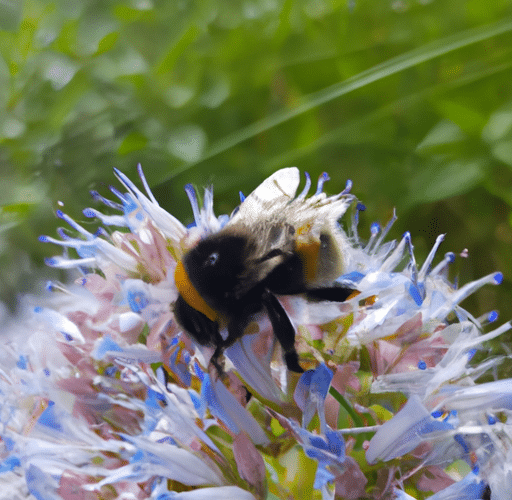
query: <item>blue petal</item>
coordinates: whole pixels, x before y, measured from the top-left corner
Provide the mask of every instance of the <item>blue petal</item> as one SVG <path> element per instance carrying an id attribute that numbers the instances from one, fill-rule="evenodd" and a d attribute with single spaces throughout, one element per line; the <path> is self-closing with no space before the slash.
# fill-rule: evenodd
<path id="1" fill-rule="evenodd" d="M 56 500 L 57 496 L 55 490 L 57 486 L 57 481 L 37 467 L 31 463 L 26 473 L 26 481 L 29 492 L 38 500 Z"/>
<path id="2" fill-rule="evenodd" d="M 311 391 L 316 393 L 320 395 L 324 400 L 328 393 L 329 389 L 333 376 L 333 372 L 322 362 L 314 371 L 311 380 Z"/>
<path id="3" fill-rule="evenodd" d="M 101 342 L 97 348 L 95 355 L 96 359 L 102 359 L 106 354 L 106 353 L 110 351 L 123 352 L 123 349 L 107 335 L 106 335 Z"/>
<path id="4" fill-rule="evenodd" d="M 160 393 L 148 387 L 147 390 L 147 394 L 145 402 L 147 406 L 153 408 L 157 409 L 161 409 L 162 408 L 160 404 L 159 405 L 159 401 L 161 401 L 165 402 L 165 397 Z"/>
<path id="5" fill-rule="evenodd" d="M 318 436 L 312 436 L 314 437 L 310 437 L 309 441 L 312 446 L 320 450 L 324 450 L 326 451 L 329 449 L 328 444 L 322 437 Z"/>
<path id="6" fill-rule="evenodd" d="M 316 473 L 315 478 L 315 480 L 313 486 L 316 489 L 320 489 L 329 482 L 333 481 L 335 477 L 335 476 L 326 469 L 322 467 L 319 466 Z"/>
<path id="7" fill-rule="evenodd" d="M 205 375 L 202 385 L 201 392 L 201 397 L 205 400 L 213 415 L 220 419 L 232 432 L 239 433 L 239 429 L 235 422 L 231 418 L 225 410 L 223 405 L 217 398 L 212 386 L 211 380 L 209 375 Z"/>
<path id="8" fill-rule="evenodd" d="M 141 450 L 137 450 L 135 454 L 131 456 L 129 461 L 130 463 L 134 463 L 142 461 L 145 457 L 145 455 L 143 451 Z"/>
<path id="9" fill-rule="evenodd" d="M 59 431 L 63 430 L 61 425 L 55 412 L 55 404 L 53 401 L 49 401 L 48 404 L 49 405 L 43 412 L 38 419 L 38 423 L 54 429 Z"/>
<path id="10" fill-rule="evenodd" d="M 20 460 L 16 456 L 12 456 L 7 458 L 1 463 L 0 464 L 0 473 L 12 471 L 15 468 L 20 466 L 21 464 Z"/>
<path id="11" fill-rule="evenodd" d="M 26 370 L 27 368 L 27 360 L 26 356 L 22 355 L 20 355 L 16 364 L 19 369 Z"/>
<path id="12" fill-rule="evenodd" d="M 328 429 L 326 432 L 326 436 L 328 440 L 329 448 L 330 452 L 334 454 L 339 458 L 344 458 L 345 454 L 345 444 L 342 436 L 338 432 Z"/>
<path id="13" fill-rule="evenodd" d="M 462 500 L 470 500 L 481 499 L 486 488 L 486 485 L 473 471 L 464 477 L 461 481 L 457 482 L 429 497 L 427 500 L 449 500 L 453 499 Z"/>
<path id="14" fill-rule="evenodd" d="M 144 292 L 140 290 L 130 290 L 127 294 L 127 300 L 129 305 L 133 312 L 139 313 L 149 304 L 149 300 Z"/>
<path id="15" fill-rule="evenodd" d="M 421 306 L 423 302 L 423 298 L 421 293 L 418 287 L 411 283 L 409 286 L 408 291 L 410 295 L 418 306 Z"/>
<path id="16" fill-rule="evenodd" d="M 341 282 L 346 281 L 350 281 L 356 283 L 357 283 L 363 279 L 365 275 L 360 272 L 356 271 L 354 271 L 340 276 L 336 281 L 340 281 Z"/>
<path id="17" fill-rule="evenodd" d="M 13 450 L 15 443 L 12 439 L 6 436 L 1 436 L 1 440 L 3 441 L 6 448 L 9 451 Z"/>
<path id="18" fill-rule="evenodd" d="M 202 402 L 201 398 L 199 396 L 195 391 L 191 390 L 188 390 L 189 394 L 195 409 L 199 414 L 201 416 L 203 415 L 205 410 L 205 406 Z"/>

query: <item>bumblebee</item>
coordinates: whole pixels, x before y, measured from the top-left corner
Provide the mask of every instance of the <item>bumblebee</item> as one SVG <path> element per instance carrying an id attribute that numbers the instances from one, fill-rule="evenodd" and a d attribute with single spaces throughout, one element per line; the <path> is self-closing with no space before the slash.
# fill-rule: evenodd
<path id="1" fill-rule="evenodd" d="M 224 349 L 243 336 L 246 327 L 253 316 L 263 311 L 268 315 L 275 336 L 284 351 L 284 359 L 289 370 L 303 373 L 295 347 L 295 328 L 277 296 L 303 294 L 311 300 L 345 301 L 354 290 L 335 283 L 346 267 L 348 242 L 345 234 L 339 227 L 337 222 L 354 198 L 344 193 L 329 198 L 322 191 L 322 184 L 326 177 L 320 179 L 317 191 L 312 197 L 306 198 L 311 183 L 308 175 L 305 189 L 299 196 L 295 196 L 300 180 L 298 168 L 286 168 L 278 171 L 268 178 L 243 201 L 229 221 L 221 230 L 204 238 L 184 255 L 175 270 L 175 280 L 179 294 L 173 310 L 177 321 L 198 344 L 215 348 L 211 361 L 221 372 L 218 360 Z M 225 339 L 220 332 L 225 328 L 228 332 Z"/>

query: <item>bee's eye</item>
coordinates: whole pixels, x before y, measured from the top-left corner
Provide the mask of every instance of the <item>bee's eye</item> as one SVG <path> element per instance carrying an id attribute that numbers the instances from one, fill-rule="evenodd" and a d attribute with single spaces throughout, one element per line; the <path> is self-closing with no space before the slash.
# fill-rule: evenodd
<path id="1" fill-rule="evenodd" d="M 214 266 L 218 261 L 219 257 L 219 253 L 217 252 L 213 252 L 206 258 L 204 262 L 204 266 Z"/>

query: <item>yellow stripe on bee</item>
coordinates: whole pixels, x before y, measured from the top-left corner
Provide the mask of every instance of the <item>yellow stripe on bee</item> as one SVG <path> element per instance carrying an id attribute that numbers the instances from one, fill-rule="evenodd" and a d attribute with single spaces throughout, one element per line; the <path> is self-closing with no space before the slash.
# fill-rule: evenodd
<path id="1" fill-rule="evenodd" d="M 190 280 L 182 261 L 179 261 L 176 267 L 174 276 L 176 285 L 179 293 L 187 303 L 189 305 L 206 316 L 212 321 L 217 321 L 218 315 L 216 311 L 207 304 L 193 285 Z"/>
<path id="2" fill-rule="evenodd" d="M 296 251 L 299 255 L 303 266 L 304 279 L 306 283 L 313 283 L 316 277 L 318 265 L 318 261 L 320 246 L 320 241 L 304 242 L 296 241 Z"/>

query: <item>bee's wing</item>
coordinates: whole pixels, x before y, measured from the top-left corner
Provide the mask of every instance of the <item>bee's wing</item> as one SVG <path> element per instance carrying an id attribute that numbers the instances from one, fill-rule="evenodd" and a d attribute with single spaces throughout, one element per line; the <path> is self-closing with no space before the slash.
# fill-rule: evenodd
<path id="1" fill-rule="evenodd" d="M 271 212 L 280 206 L 284 206 L 292 200 L 293 200 L 300 182 L 300 175 L 299 170 L 295 167 L 280 169 L 260 184 L 242 203 L 238 211 L 232 218 L 230 222 L 236 223 L 242 221 L 248 225 L 259 222 L 266 212 Z"/>

